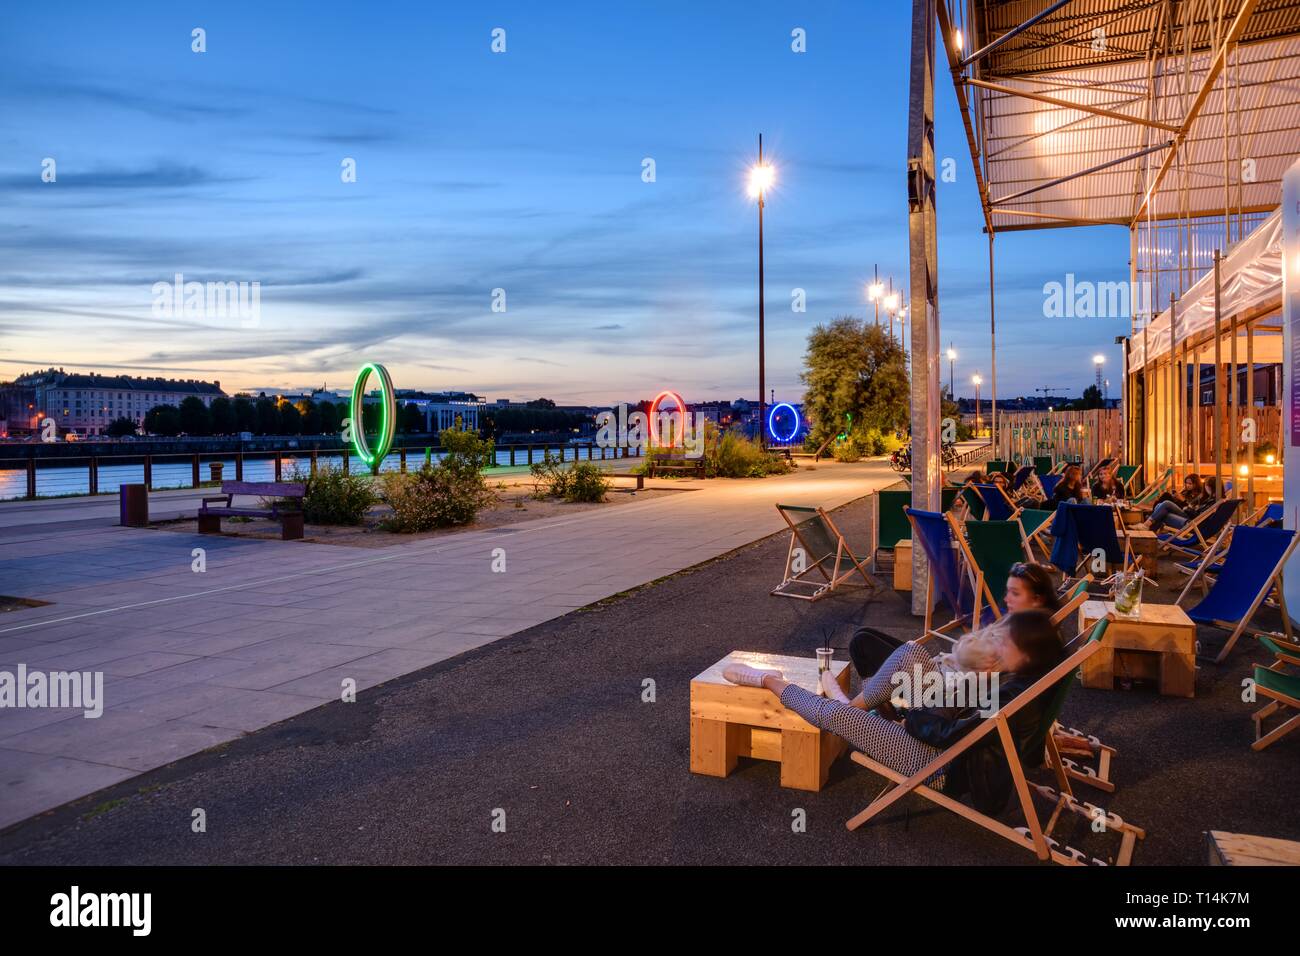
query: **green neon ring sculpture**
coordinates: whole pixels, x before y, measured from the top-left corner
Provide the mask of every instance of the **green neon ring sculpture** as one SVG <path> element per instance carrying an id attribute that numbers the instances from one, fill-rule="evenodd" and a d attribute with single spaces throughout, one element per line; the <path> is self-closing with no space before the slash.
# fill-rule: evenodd
<path id="1" fill-rule="evenodd" d="M 385 366 L 374 363 L 366 363 L 359 370 L 353 385 L 350 410 L 352 425 L 352 442 L 357 455 L 370 469 L 373 474 L 377 474 L 381 464 L 391 449 L 396 425 L 396 400 L 391 378 Z M 365 384 L 372 373 L 377 377 L 381 394 L 381 410 L 380 430 L 375 447 L 372 451 L 367 444 L 364 432 L 362 412 Z"/>

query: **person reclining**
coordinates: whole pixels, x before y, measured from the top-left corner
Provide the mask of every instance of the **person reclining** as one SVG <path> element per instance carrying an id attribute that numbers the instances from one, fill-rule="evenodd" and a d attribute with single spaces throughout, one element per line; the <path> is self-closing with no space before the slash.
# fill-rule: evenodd
<path id="1" fill-rule="evenodd" d="M 861 693 L 850 702 L 828 670 L 822 674 L 823 698 L 783 679 L 782 672 L 729 664 L 722 675 L 732 683 L 764 688 L 814 726 L 838 735 L 864 754 L 908 777 L 1012 700 L 1065 658 L 1061 638 L 1047 611 L 1036 609 L 1014 612 L 992 626 L 963 636 L 952 653 L 936 656 L 923 645 L 911 641 L 897 648 L 863 684 Z M 983 812 L 999 812 L 1011 796 L 1012 782 L 1004 759 L 989 759 L 988 746 L 1000 746 L 994 737 L 961 756 L 927 783 L 938 788 L 954 783 L 956 793 L 971 791 L 973 804 Z M 904 706 L 915 701 L 918 680 L 937 673 L 939 677 L 972 678 L 982 674 L 996 677 L 991 711 L 974 707 L 969 699 L 958 703 L 945 700 L 941 706 Z M 1013 736 L 1019 743 L 1038 731 L 1045 702 L 1041 697 L 1018 712 L 1010 723 Z M 910 687 L 912 702 L 898 691 Z"/>

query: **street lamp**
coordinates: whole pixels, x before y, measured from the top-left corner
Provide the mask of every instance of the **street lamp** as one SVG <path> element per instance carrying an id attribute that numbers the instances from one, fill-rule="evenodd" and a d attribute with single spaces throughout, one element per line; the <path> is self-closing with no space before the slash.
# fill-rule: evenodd
<path id="1" fill-rule="evenodd" d="M 1105 356 L 1099 353 L 1093 356 L 1093 362 L 1095 367 L 1096 385 L 1099 396 L 1101 395 L 1103 387 L 1103 367 L 1105 360 Z"/>
<path id="2" fill-rule="evenodd" d="M 977 372 L 971 379 L 975 387 L 976 419 L 976 437 L 980 437 L 982 431 L 980 415 L 981 416 L 980 394 L 979 389 L 983 379 Z"/>
<path id="3" fill-rule="evenodd" d="M 759 142 L 758 162 L 750 169 L 749 186 L 749 195 L 757 200 L 758 212 L 758 269 L 759 291 L 759 350 L 758 354 L 759 374 L 758 415 L 760 446 L 766 447 L 764 404 L 765 386 L 764 305 L 764 267 L 763 212 L 765 204 L 765 194 L 774 181 L 774 168 L 763 160 L 762 137 L 760 133 Z"/>
<path id="4" fill-rule="evenodd" d="M 880 301 L 884 294 L 884 285 L 880 282 L 878 274 L 878 265 L 873 266 L 874 281 L 868 286 L 868 298 L 873 303 L 875 310 L 875 324 L 879 327 L 879 319 Z"/>
<path id="5" fill-rule="evenodd" d="M 954 377 L 955 361 L 957 354 L 955 350 L 950 343 L 947 353 L 947 357 L 950 363 L 950 398 L 954 401 L 956 400 L 955 395 Z"/>
<path id="6" fill-rule="evenodd" d="M 884 301 L 885 308 L 890 321 L 890 333 L 891 341 L 894 337 L 894 329 L 893 322 L 896 318 L 900 303 L 900 298 L 898 294 L 892 291 L 892 277 L 891 280 L 891 291 L 885 296 Z"/>

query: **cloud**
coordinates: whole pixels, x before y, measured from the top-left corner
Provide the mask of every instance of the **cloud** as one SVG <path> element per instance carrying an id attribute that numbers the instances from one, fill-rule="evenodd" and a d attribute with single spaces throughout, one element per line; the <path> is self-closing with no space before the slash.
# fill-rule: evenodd
<path id="1" fill-rule="evenodd" d="M 54 196 L 66 189 L 136 190 L 189 188 L 249 181 L 249 177 L 236 177 L 220 176 L 197 166 L 165 162 L 158 162 L 151 166 L 137 169 L 103 167 L 82 172 L 63 163 L 58 168 L 56 181 L 51 183 L 42 182 L 39 171 L 23 174 L 13 174 L 0 178 L 0 190 L 42 190 L 47 195 Z"/>

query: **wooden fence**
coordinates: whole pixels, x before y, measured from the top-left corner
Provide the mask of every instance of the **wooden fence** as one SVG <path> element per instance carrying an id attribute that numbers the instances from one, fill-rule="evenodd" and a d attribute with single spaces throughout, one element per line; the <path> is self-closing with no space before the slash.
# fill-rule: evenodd
<path id="1" fill-rule="evenodd" d="M 1056 459 L 1082 460 L 1090 464 L 1102 458 L 1120 455 L 1123 435 L 1122 411 L 1116 409 L 1097 409 L 1084 411 L 1023 412 L 999 413 L 997 453 L 1018 463 L 1032 463 L 1033 457 L 1050 456 Z"/>

